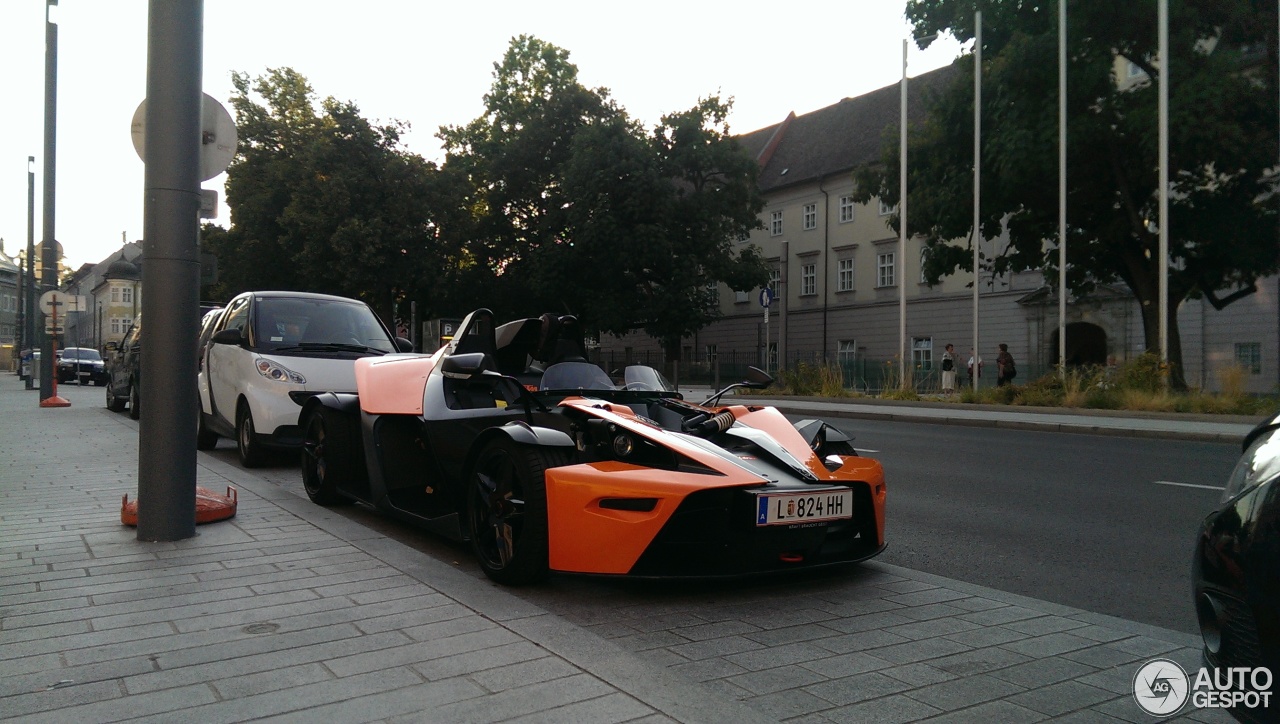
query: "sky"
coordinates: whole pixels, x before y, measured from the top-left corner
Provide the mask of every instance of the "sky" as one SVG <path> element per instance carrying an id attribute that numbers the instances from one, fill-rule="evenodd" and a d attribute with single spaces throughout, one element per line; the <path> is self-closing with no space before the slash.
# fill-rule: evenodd
<path id="1" fill-rule="evenodd" d="M 441 126 L 465 124 L 481 114 L 494 69 L 513 37 L 526 33 L 566 49 L 586 87 L 606 87 L 632 117 L 652 127 L 662 115 L 687 109 L 712 93 L 735 99 L 730 131 L 742 134 L 780 122 L 790 111 L 800 115 L 899 81 L 902 73 L 902 39 L 911 35 L 901 0 L 795 0 L 785 4 L 691 0 L 676 6 L 547 0 L 490 0 L 482 4 L 386 0 L 374 3 L 327 0 L 204 0 L 203 90 L 229 108 L 233 70 L 256 77 L 271 68 L 290 67 L 306 77 L 318 96 L 354 102 L 368 120 L 408 122 L 405 148 L 430 160 L 443 160 L 437 132 Z M 55 231 L 69 267 L 98 262 L 128 241 L 142 238 L 144 168 L 133 147 L 129 125 L 146 88 L 147 4 L 144 0 L 59 0 Z M 26 247 L 28 156 L 35 156 L 35 242 L 43 236 L 45 0 L 0 0 L 0 237 L 9 256 Z M 924 50 L 910 46 L 909 77 L 949 64 L 962 48 L 946 36 Z M 218 225 L 230 224 L 221 174 L 202 185 L 219 193 Z"/>

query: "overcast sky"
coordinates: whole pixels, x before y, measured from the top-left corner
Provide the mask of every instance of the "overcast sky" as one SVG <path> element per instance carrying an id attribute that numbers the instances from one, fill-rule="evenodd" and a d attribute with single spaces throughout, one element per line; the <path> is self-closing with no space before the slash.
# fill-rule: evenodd
<path id="1" fill-rule="evenodd" d="M 714 92 L 735 99 L 731 131 L 744 133 L 779 122 L 791 111 L 803 114 L 898 81 L 901 75 L 901 40 L 909 34 L 901 0 L 807 1 L 776 3 L 691 1 L 674 5 L 554 1 L 455 3 L 389 0 L 369 4 L 330 0 L 205 0 L 203 91 L 227 105 L 232 70 L 256 76 L 271 68 L 290 66 L 308 78 L 318 96 L 354 102 L 369 120 L 401 120 L 412 124 L 405 146 L 428 159 L 441 160 L 438 127 L 465 123 L 480 115 L 493 70 L 514 35 L 530 34 L 568 50 L 584 86 L 609 88 L 617 102 L 650 127 L 665 113 L 684 110 Z M 71 268 L 103 259 L 127 240 L 141 239 L 143 223 L 143 166 L 132 146 L 129 123 L 146 90 L 146 0 L 61 0 L 59 9 L 56 234 Z M 43 237 L 44 0 L 0 0 L 0 236 L 9 255 L 25 247 L 27 235 L 27 156 L 36 156 L 35 241 Z M 948 64 L 961 50 L 947 37 L 923 52 L 912 48 L 909 76 Z M 222 175 L 204 183 L 224 199 Z M 225 202 L 215 223 L 230 225 Z"/>

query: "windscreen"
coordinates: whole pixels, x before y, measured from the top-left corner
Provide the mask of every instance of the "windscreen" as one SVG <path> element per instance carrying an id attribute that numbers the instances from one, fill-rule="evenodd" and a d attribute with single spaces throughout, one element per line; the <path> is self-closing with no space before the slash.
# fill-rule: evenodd
<path id="1" fill-rule="evenodd" d="M 617 388 L 603 370 L 594 364 L 583 362 L 564 362 L 552 365 L 545 370 L 539 385 L 539 390 L 616 390 Z"/>
<path id="2" fill-rule="evenodd" d="M 386 353 L 395 351 L 395 344 L 368 306 L 360 302 L 319 299 L 285 298 L 262 298 L 258 302 L 255 320 L 255 339 L 258 349 L 269 351 L 294 348 L 315 349 L 327 346 L 365 347 L 377 352 Z"/>
<path id="3" fill-rule="evenodd" d="M 634 365 L 627 367 L 624 371 L 624 379 L 625 385 L 624 389 L 629 390 L 656 391 L 674 391 L 675 387 L 657 370 L 647 366 Z"/>
<path id="4" fill-rule="evenodd" d="M 70 360 L 93 361 L 102 359 L 97 350 L 89 348 L 69 348 L 63 351 L 62 359 Z"/>

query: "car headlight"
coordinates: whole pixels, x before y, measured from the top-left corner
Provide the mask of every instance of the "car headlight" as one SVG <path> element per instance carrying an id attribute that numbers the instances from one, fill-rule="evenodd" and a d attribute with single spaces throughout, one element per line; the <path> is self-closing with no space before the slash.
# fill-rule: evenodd
<path id="1" fill-rule="evenodd" d="M 306 380 L 304 376 L 273 361 L 262 358 L 258 358 L 255 364 L 256 369 L 261 375 L 273 381 L 284 382 L 299 384 L 305 384 Z"/>
<path id="2" fill-rule="evenodd" d="M 1230 475 L 1220 501 L 1225 502 L 1280 474 L 1280 429 L 1276 429 L 1258 437 L 1243 454 Z"/>

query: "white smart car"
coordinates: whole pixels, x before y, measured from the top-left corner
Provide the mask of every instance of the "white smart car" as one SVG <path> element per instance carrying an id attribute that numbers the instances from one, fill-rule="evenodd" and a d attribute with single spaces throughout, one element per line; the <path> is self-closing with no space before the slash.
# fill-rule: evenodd
<path id="1" fill-rule="evenodd" d="M 303 438 L 298 419 L 302 404 L 311 395 L 321 392 L 355 392 L 354 360 L 361 357 L 411 351 L 411 342 L 394 336 L 363 301 L 307 292 L 247 292 L 232 299 L 211 329 L 211 336 L 202 349 L 198 383 L 201 407 L 197 440 L 198 449 L 212 449 L 220 435 L 236 439 L 242 465 L 253 467 L 262 464 L 267 448 L 299 448 Z"/>

